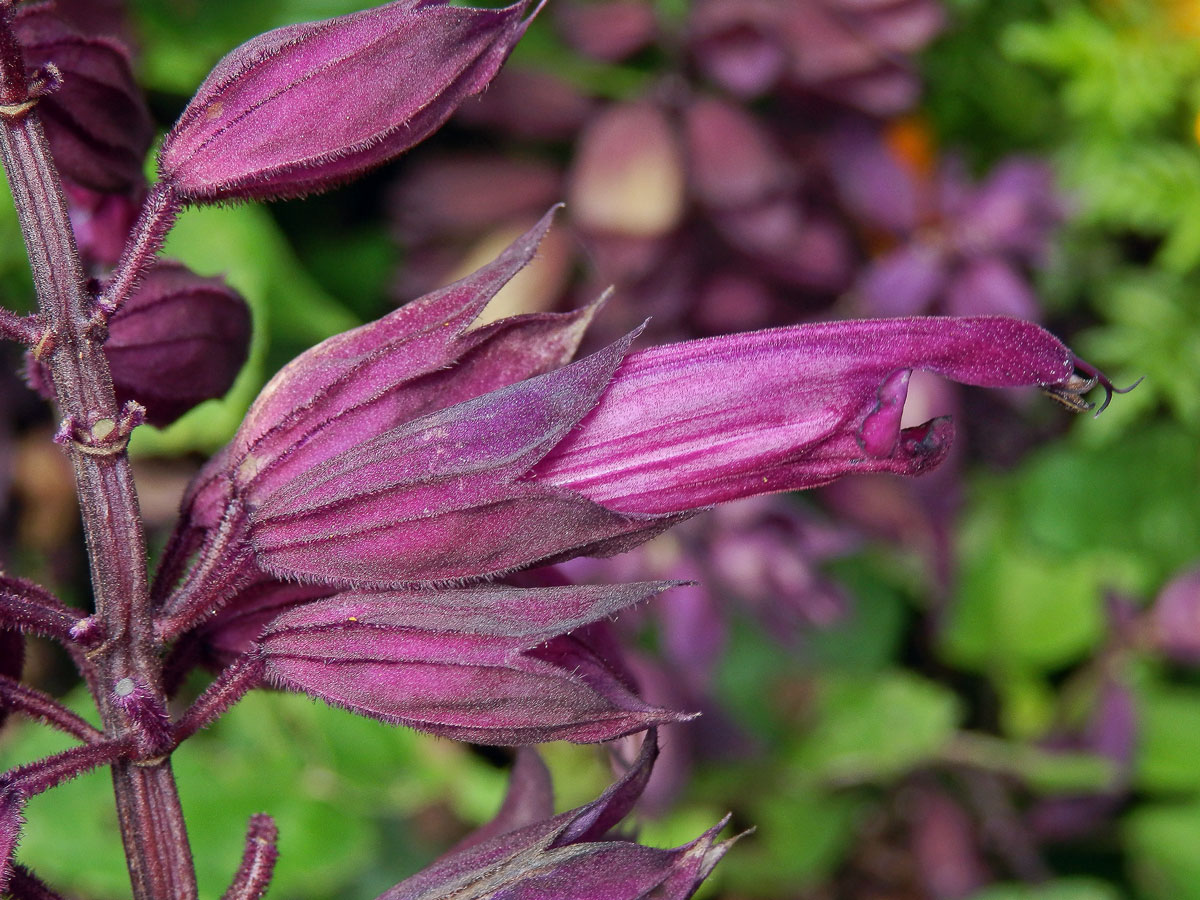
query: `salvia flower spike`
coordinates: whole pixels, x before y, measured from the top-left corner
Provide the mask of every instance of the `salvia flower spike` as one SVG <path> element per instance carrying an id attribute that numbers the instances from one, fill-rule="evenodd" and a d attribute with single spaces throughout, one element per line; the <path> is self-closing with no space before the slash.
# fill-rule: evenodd
<path id="1" fill-rule="evenodd" d="M 286 27 L 258 36 L 230 53 L 216 66 L 166 138 L 160 156 L 160 174 L 178 198 L 189 202 L 290 197 L 330 188 L 398 155 L 434 132 L 466 98 L 485 88 L 524 31 L 528 1 L 497 10 L 455 7 L 441 0 L 400 0 L 376 8 L 323 21 Z"/>

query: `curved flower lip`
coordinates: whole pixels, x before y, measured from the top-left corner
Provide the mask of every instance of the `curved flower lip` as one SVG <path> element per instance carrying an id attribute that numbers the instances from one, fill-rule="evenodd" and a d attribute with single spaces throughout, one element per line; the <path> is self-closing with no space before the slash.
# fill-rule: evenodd
<path id="1" fill-rule="evenodd" d="M 579 742 L 603 741 L 690 716 L 647 705 L 632 692 L 622 671 L 592 646 L 586 633 L 564 634 L 662 592 L 671 582 L 626 585 L 520 589 L 493 586 L 464 589 L 377 593 L 351 592 L 299 606 L 278 617 L 260 636 L 259 646 L 266 663 L 266 678 L 277 685 L 304 692 L 354 712 L 449 737 L 493 744 L 517 744 L 563 739 Z"/>
<path id="2" fill-rule="evenodd" d="M 528 0 L 497 10 L 454 7 L 440 0 L 402 0 L 320 22 L 293 25 L 260 35 L 230 53 L 213 70 L 164 141 L 159 159 L 161 176 L 181 199 L 197 202 L 244 198 L 262 199 L 295 196 L 339 184 L 403 152 L 436 130 L 467 97 L 484 89 L 525 30 Z"/>

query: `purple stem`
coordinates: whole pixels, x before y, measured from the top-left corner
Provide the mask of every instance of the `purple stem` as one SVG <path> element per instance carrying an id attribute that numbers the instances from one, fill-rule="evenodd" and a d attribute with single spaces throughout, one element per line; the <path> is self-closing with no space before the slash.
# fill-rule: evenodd
<path id="1" fill-rule="evenodd" d="M 25 579 L 4 576 L 0 576 L 0 626 L 13 630 L 49 638 L 67 647 L 79 644 L 73 630 L 83 618 L 79 611 L 66 606 L 47 590 Z M 85 649 L 98 645 L 103 641 L 100 632 L 89 632 Z"/>
<path id="2" fill-rule="evenodd" d="M 17 711 L 45 723 L 86 743 L 95 743 L 103 740 L 103 733 L 47 695 L 14 679 L 0 675 L 0 706 Z"/>
<path id="3" fill-rule="evenodd" d="M 272 818 L 264 814 L 258 814 L 251 817 L 247 831 L 244 854 L 241 863 L 232 883 L 221 900 L 258 900 L 265 894 L 271 880 L 278 855 L 277 845 L 278 830 Z"/>
<path id="4" fill-rule="evenodd" d="M 170 592 L 155 618 L 156 635 L 163 644 L 172 641 L 213 615 L 248 582 L 255 572 L 250 565 L 252 559 L 249 541 L 245 539 L 247 520 L 241 504 L 234 502 L 226 511 L 218 528 L 206 538 L 197 555 L 197 560 L 176 590 Z M 214 548 L 233 548 L 226 553 Z"/>
<path id="5" fill-rule="evenodd" d="M 26 244 L 40 309 L 51 347 L 45 357 L 62 415 L 82 513 L 97 616 L 108 639 L 90 655 L 97 674 L 97 700 L 106 736 L 118 741 L 135 732 L 123 708 L 111 701 L 117 682 L 133 676 L 161 696 L 161 661 L 150 618 L 144 533 L 129 461 L 122 444 L 104 445 L 121 416 L 102 345 L 104 328 L 95 319 L 69 220 L 61 184 L 25 81 L 23 60 L 11 27 L 11 6 L 0 4 L 0 150 Z M 194 870 L 178 795 L 168 758 L 146 761 L 116 760 L 111 767 L 117 808 L 135 900 L 192 900 L 197 897 Z"/>
<path id="6" fill-rule="evenodd" d="M 133 741 L 123 738 L 116 740 L 105 740 L 76 747 L 31 763 L 11 769 L 0 776 L 0 793 L 19 797 L 23 800 L 35 796 L 100 766 L 113 764 L 132 750 Z"/>
<path id="7" fill-rule="evenodd" d="M 0 308 L 0 338 L 11 340 L 31 346 L 37 343 L 40 336 L 39 325 L 37 317 L 22 316 L 9 310 Z"/>
<path id="8" fill-rule="evenodd" d="M 6 890 L 13 900 L 64 900 L 63 896 L 50 888 L 30 871 L 22 866 L 13 864 L 11 878 Z"/>
<path id="9" fill-rule="evenodd" d="M 176 743 L 181 742 L 216 720 L 237 702 L 250 690 L 261 684 L 265 665 L 257 649 L 240 657 L 223 671 L 184 713 L 175 726 L 174 735 Z"/>
<path id="10" fill-rule="evenodd" d="M 180 210 L 180 204 L 169 185 L 158 182 L 151 189 L 144 200 L 138 219 L 125 245 L 120 258 L 98 301 L 99 310 L 106 318 L 115 313 L 134 291 L 143 276 L 153 263 Z"/>

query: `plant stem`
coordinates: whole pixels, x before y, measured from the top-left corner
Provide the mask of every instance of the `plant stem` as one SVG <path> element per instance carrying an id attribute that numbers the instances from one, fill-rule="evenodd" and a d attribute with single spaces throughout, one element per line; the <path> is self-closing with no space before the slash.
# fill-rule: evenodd
<path id="1" fill-rule="evenodd" d="M 152 264 L 179 212 L 179 203 L 170 189 L 159 182 L 153 186 L 143 202 L 141 210 L 112 275 L 102 292 L 99 305 L 104 314 L 111 315 L 128 299 L 143 276 Z"/>
<path id="2" fill-rule="evenodd" d="M 115 428 L 121 417 L 102 345 L 105 328 L 94 318 L 58 175 L 26 85 L 20 50 L 12 33 L 9 7 L 0 5 L 0 148 L 30 260 L 42 318 L 51 340 L 46 359 L 64 422 L 61 431 L 72 461 L 86 537 L 97 616 L 108 639 L 90 655 L 99 677 L 98 704 L 106 736 L 114 741 L 134 734 L 134 726 L 112 698 L 117 681 L 133 676 L 161 695 L 161 664 L 150 617 L 144 532 L 123 436 Z M 119 760 L 111 766 L 116 802 L 135 900 L 191 900 L 196 897 L 194 869 L 169 758 L 143 761 Z"/>
<path id="3" fill-rule="evenodd" d="M 91 743 L 101 740 L 103 735 L 84 720 L 46 695 L 13 679 L 0 675 L 0 707 L 21 712 L 26 715 L 44 722 L 84 742 Z"/>
<path id="4" fill-rule="evenodd" d="M 17 314 L 9 310 L 0 308 L 0 338 L 12 340 L 29 345 L 36 343 L 38 336 L 37 322 L 28 318 Z"/>

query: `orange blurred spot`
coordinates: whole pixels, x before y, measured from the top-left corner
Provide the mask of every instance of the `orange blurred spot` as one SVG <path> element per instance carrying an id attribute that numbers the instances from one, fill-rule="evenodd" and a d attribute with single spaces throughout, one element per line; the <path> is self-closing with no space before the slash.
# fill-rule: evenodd
<path id="1" fill-rule="evenodd" d="M 884 136 L 885 144 L 892 155 L 919 177 L 926 178 L 932 175 L 936 165 L 937 153 L 934 136 L 925 119 L 921 116 L 913 115 L 895 119 L 885 127 Z"/>
<path id="2" fill-rule="evenodd" d="M 1200 37 L 1200 0 L 1174 0 L 1166 5 L 1166 19 L 1169 30 L 1173 33 L 1190 37 Z"/>

